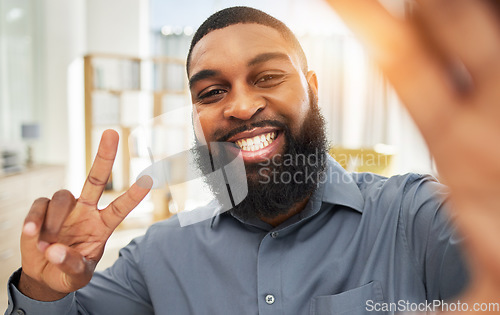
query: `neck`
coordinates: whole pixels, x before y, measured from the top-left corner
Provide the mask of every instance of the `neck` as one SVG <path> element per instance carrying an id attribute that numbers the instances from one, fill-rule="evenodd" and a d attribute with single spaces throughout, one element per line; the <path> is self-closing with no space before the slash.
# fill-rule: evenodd
<path id="1" fill-rule="evenodd" d="M 310 198 L 310 195 L 303 200 L 293 205 L 287 213 L 272 218 L 262 217 L 260 219 L 265 222 L 275 227 L 279 225 L 291 217 L 295 215 L 303 210 L 307 204 Z"/>

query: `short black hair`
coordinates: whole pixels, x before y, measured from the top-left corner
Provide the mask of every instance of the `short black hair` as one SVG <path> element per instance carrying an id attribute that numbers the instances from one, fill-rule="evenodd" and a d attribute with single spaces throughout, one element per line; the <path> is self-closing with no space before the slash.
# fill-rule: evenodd
<path id="1" fill-rule="evenodd" d="M 305 74 L 308 69 L 307 60 L 299 42 L 293 33 L 284 23 L 264 12 L 253 8 L 242 6 L 235 6 L 218 11 L 205 20 L 201 26 L 197 30 L 192 39 L 187 57 L 186 66 L 186 71 L 189 76 L 190 59 L 192 51 L 195 45 L 206 35 L 212 31 L 236 24 L 249 24 L 253 23 L 268 26 L 276 29 L 291 46 L 298 55 L 302 70 Z"/>

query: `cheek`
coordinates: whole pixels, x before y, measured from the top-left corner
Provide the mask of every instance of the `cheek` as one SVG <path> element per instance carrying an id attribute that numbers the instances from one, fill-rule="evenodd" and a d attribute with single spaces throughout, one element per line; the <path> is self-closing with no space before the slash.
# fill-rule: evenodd
<path id="1" fill-rule="evenodd" d="M 291 98 L 295 100 L 294 105 L 294 109 L 292 114 L 294 119 L 297 123 L 299 128 L 302 124 L 306 117 L 309 111 L 310 107 L 310 103 L 308 91 L 307 86 L 300 85 L 295 88 L 292 92 L 294 94 Z"/>
<path id="2" fill-rule="evenodd" d="M 275 110 L 288 119 L 291 128 L 296 128 L 301 126 L 307 115 L 310 106 L 307 91 L 302 86 L 297 84 L 293 86 L 289 86 L 283 89 L 279 94 L 280 96 L 274 97 L 272 103 L 276 104 Z"/>
<path id="3" fill-rule="evenodd" d="M 217 125 L 216 123 L 215 115 L 214 111 L 207 109 L 197 109 L 195 106 L 193 109 L 193 118 L 194 118 L 193 122 L 195 134 L 199 141 L 206 143 L 211 141 L 210 136 L 214 131 Z"/>

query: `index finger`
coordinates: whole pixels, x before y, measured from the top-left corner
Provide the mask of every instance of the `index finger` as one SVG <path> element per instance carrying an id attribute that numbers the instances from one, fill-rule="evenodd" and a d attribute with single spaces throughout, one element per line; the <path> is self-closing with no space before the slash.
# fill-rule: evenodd
<path id="1" fill-rule="evenodd" d="M 109 129 L 104 131 L 99 145 L 98 151 L 88 176 L 83 187 L 80 198 L 79 197 L 78 202 L 82 202 L 88 205 L 96 206 L 103 192 L 110 175 L 116 155 L 119 138 L 118 133 L 113 130 Z"/>

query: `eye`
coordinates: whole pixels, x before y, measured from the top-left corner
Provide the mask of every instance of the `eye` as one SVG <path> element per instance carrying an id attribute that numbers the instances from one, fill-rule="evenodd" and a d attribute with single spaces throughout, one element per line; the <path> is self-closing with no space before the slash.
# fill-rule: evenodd
<path id="1" fill-rule="evenodd" d="M 227 91 L 223 89 L 211 89 L 213 90 L 205 91 L 203 92 L 198 95 L 198 99 L 200 103 L 207 104 L 214 103 L 222 99 Z"/>
<path id="2" fill-rule="evenodd" d="M 268 88 L 276 86 L 282 83 L 284 80 L 285 75 L 283 74 L 266 74 L 260 77 L 259 77 L 255 83 L 258 87 L 264 88 Z"/>

